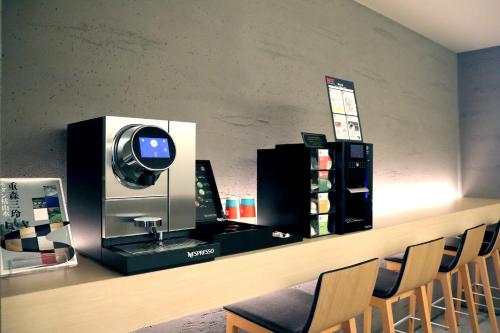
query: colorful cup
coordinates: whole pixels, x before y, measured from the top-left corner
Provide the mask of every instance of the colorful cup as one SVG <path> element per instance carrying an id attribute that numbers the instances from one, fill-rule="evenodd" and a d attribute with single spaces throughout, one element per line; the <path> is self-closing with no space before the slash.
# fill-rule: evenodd
<path id="1" fill-rule="evenodd" d="M 318 218 L 318 235 L 325 235 L 329 233 L 328 226 L 329 215 L 319 215 Z"/>
<path id="2" fill-rule="evenodd" d="M 226 218 L 231 219 L 238 219 L 239 217 L 239 198 L 237 197 L 228 197 L 230 198 L 226 198 L 225 206 L 225 210 Z"/>
<path id="3" fill-rule="evenodd" d="M 330 156 L 329 155 L 329 150 L 327 149 L 318 149 L 319 169 L 326 170 L 328 170 L 332 168 L 332 160 Z"/>
<path id="4" fill-rule="evenodd" d="M 329 191 L 332 187 L 332 183 L 327 179 L 319 178 L 318 181 L 319 187 L 318 185 L 319 191 Z"/>
<path id="5" fill-rule="evenodd" d="M 251 218 L 256 217 L 255 201 L 254 197 L 248 196 L 242 198 L 240 204 L 240 217 L 243 218 Z"/>
<path id="6" fill-rule="evenodd" d="M 320 214 L 323 213 L 328 213 L 330 210 L 330 203 L 328 195 L 328 193 L 319 193 L 318 196 L 318 211 Z"/>

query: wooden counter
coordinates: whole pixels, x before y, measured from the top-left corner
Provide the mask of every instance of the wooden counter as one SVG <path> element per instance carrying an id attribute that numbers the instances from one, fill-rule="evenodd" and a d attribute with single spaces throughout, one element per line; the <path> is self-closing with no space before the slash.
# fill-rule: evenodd
<path id="1" fill-rule="evenodd" d="M 481 223 L 495 223 L 500 217 L 500 199 L 486 199 L 464 198 L 445 206 L 397 215 L 376 218 L 373 230 L 343 235 L 333 235 L 284 246 L 224 257 L 211 262 L 131 276 L 122 276 L 88 259 L 79 257 L 79 265 L 74 268 L 1 279 L 1 327 L 3 332 L 127 332 L 247 298 L 316 278 L 320 272 L 348 265 L 375 257 L 379 258 L 402 251 L 406 246 L 443 236 L 451 236 L 461 233 L 465 229 Z"/>

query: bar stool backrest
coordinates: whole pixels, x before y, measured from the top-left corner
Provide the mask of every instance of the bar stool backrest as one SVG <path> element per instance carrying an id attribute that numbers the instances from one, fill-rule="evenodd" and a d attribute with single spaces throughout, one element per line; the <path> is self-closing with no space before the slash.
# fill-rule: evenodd
<path id="1" fill-rule="evenodd" d="M 487 249 L 486 254 L 488 254 L 492 252 L 494 250 L 500 250 L 500 219 L 496 224 L 494 234 L 493 233 L 493 238 L 491 242 L 493 243 L 492 246 Z"/>
<path id="2" fill-rule="evenodd" d="M 321 332 L 331 327 L 346 321 L 362 313 L 368 307 L 375 284 L 379 267 L 379 260 L 376 258 L 351 266 L 323 273 L 319 277 L 315 292 L 313 304 L 306 324 L 303 330 L 304 333 L 316 333 Z"/>
<path id="3" fill-rule="evenodd" d="M 444 238 L 439 238 L 434 240 L 419 244 L 409 246 L 406 250 L 400 273 L 400 282 L 396 294 L 398 294 L 415 289 L 432 281 L 436 276 L 438 272 L 444 251 L 445 242 Z"/>
<path id="4" fill-rule="evenodd" d="M 482 224 L 475 227 L 466 230 L 462 238 L 462 241 L 457 251 L 458 262 L 456 266 L 461 266 L 470 262 L 474 260 L 478 255 L 481 248 L 485 233 L 486 229 L 486 224 Z"/>

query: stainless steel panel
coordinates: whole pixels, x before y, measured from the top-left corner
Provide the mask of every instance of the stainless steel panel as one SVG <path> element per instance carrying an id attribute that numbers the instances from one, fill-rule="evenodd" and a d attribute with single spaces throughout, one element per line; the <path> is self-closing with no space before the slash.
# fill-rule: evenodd
<path id="1" fill-rule="evenodd" d="M 176 159 L 169 170 L 169 176 L 170 220 L 169 231 L 189 229 L 195 228 L 195 169 L 196 147 L 196 124 L 192 123 L 178 122 L 171 121 L 169 125 L 169 133 L 176 145 L 177 151 Z"/>
<path id="2" fill-rule="evenodd" d="M 103 177 L 104 195 L 104 199 L 157 196 L 168 196 L 168 170 L 162 173 L 154 185 L 148 187 L 143 189 L 134 189 L 122 185 L 114 173 L 112 167 L 112 148 L 114 139 L 119 130 L 126 126 L 135 124 L 140 125 L 152 125 L 160 127 L 168 132 L 169 122 L 165 120 L 143 119 L 139 118 L 117 117 L 105 116 L 104 133 L 105 144 L 104 155 L 104 173 Z"/>
<path id="3" fill-rule="evenodd" d="M 153 216 L 162 218 L 162 225 L 156 229 L 159 231 L 168 231 L 168 197 L 151 197 L 149 198 L 142 198 L 120 199 L 106 200 L 103 202 L 104 206 L 103 215 L 102 232 L 103 238 L 109 238 L 123 236 L 129 236 L 143 234 L 148 234 L 147 230 L 143 228 L 134 226 L 133 218 L 138 217 Z"/>

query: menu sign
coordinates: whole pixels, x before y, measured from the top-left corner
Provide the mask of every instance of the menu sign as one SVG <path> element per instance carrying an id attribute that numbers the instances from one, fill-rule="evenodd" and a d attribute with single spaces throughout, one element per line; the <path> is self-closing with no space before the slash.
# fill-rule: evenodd
<path id="1" fill-rule="evenodd" d="M 326 76 L 325 78 L 328 91 L 330 110 L 332 117 L 334 132 L 336 140 L 357 141 L 363 141 L 362 136 L 361 127 L 355 95 L 354 83 L 353 82 Z"/>

